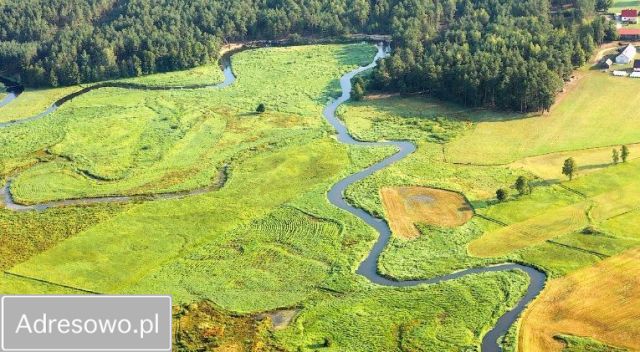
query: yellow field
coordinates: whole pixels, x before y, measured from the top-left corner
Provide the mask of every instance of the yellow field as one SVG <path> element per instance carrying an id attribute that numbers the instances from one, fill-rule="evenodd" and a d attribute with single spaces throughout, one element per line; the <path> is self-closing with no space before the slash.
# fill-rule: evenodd
<path id="1" fill-rule="evenodd" d="M 453 227 L 462 225 L 471 219 L 473 212 L 470 206 L 463 196 L 455 192 L 423 187 L 386 187 L 381 190 L 382 199 L 390 226 L 394 234 L 406 238 L 414 238 L 420 235 L 415 223 L 424 223 L 447 227 Z"/>
<path id="2" fill-rule="evenodd" d="M 566 180 L 566 176 L 562 175 L 561 170 L 564 160 L 571 157 L 575 159 L 578 166 L 578 173 L 574 177 L 578 177 L 607 168 L 612 165 L 612 150 L 615 147 L 604 147 L 567 152 L 562 152 L 530 157 L 522 159 L 511 164 L 510 167 L 517 169 L 524 169 L 546 180 Z M 640 144 L 627 144 L 630 152 L 629 160 L 640 158 Z M 615 149 L 620 150 L 620 146 L 616 146 Z"/>
<path id="3" fill-rule="evenodd" d="M 552 337 L 561 334 L 565 334 L 592 338 L 612 346 L 617 346 L 640 351 L 640 274 L 640 249 L 634 249 L 608 259 L 590 267 L 549 282 L 548 286 L 539 298 L 534 301 L 524 314 L 520 328 L 518 348 L 521 352 L 542 351 L 562 351 L 563 345 Z"/>
<path id="4" fill-rule="evenodd" d="M 481 237 L 471 242 L 468 247 L 470 254 L 480 257 L 495 257 L 505 255 L 516 250 L 542 243 L 547 240 L 558 236 L 572 232 L 584 227 L 588 224 L 588 220 L 586 216 L 586 212 L 589 206 L 585 201 L 577 204 L 557 209 L 550 210 L 542 214 L 528 219 L 524 221 L 513 224 L 485 234 Z"/>

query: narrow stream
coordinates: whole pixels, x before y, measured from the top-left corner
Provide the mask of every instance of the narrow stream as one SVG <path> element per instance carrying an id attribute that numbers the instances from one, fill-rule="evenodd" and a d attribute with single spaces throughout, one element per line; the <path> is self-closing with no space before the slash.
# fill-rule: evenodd
<path id="1" fill-rule="evenodd" d="M 7 95 L 4 98 L 0 100 L 0 108 L 8 104 L 14 100 L 23 92 L 24 88 L 20 85 L 6 78 L 0 77 L 0 83 L 4 84 Z"/>
<path id="2" fill-rule="evenodd" d="M 14 178 L 9 178 L 5 185 L 0 191 L 0 197 L 3 201 L 6 208 L 15 211 L 42 211 L 52 207 L 106 203 L 126 202 L 142 200 L 162 200 L 173 199 L 202 194 L 222 187 L 226 181 L 228 165 L 224 165 L 220 172 L 218 182 L 212 186 L 186 191 L 160 193 L 149 195 L 134 195 L 130 196 L 120 195 L 67 199 L 29 205 L 17 204 L 11 192 L 11 185 Z M 204 89 L 219 89 L 227 87 L 234 83 L 236 78 L 233 73 L 230 57 L 226 56 L 221 59 L 224 76 L 224 80 L 218 84 L 212 85 L 168 86 L 147 86 L 134 84 L 111 82 L 97 84 L 68 95 L 58 100 L 43 112 L 31 117 L 8 122 L 0 123 L 0 128 L 3 128 L 36 120 L 51 114 L 60 106 L 79 96 L 100 88 L 120 88 L 146 90 Z M 21 87 L 13 97 L 17 97 L 22 91 Z"/>
<path id="3" fill-rule="evenodd" d="M 345 125 L 337 118 L 336 113 L 339 106 L 349 100 L 352 86 L 351 81 L 357 74 L 375 67 L 378 60 L 387 56 L 383 46 L 379 45 L 377 54 L 372 63 L 354 70 L 341 77 L 340 82 L 342 90 L 342 95 L 327 106 L 323 113 L 327 121 L 337 130 L 337 140 L 345 144 L 370 147 L 387 146 L 395 146 L 400 151 L 359 172 L 349 176 L 335 184 L 328 193 L 328 199 L 334 205 L 358 217 L 378 232 L 379 236 L 368 256 L 359 266 L 357 273 L 365 277 L 371 282 L 379 285 L 395 287 L 408 287 L 426 284 L 435 284 L 469 275 L 490 272 L 521 270 L 529 276 L 530 282 L 526 293 L 516 306 L 499 318 L 496 325 L 483 337 L 481 348 L 482 352 L 498 352 L 502 350 L 498 342 L 499 337 L 503 337 L 525 308 L 543 289 L 546 281 L 546 274 L 532 267 L 514 263 L 507 263 L 491 266 L 467 269 L 449 274 L 444 276 L 421 280 L 396 281 L 380 275 L 377 269 L 377 263 L 382 252 L 391 238 L 391 231 L 387 222 L 368 213 L 362 209 L 353 206 L 346 201 L 344 197 L 345 190 L 348 186 L 369 176 L 375 172 L 383 169 L 413 153 L 417 149 L 413 143 L 406 141 L 372 142 L 364 142 L 354 139 L 349 133 Z"/>
<path id="4" fill-rule="evenodd" d="M 224 80 L 218 84 L 210 85 L 205 84 L 178 86 L 151 86 L 134 83 L 118 82 L 105 82 L 92 85 L 60 98 L 44 111 L 36 115 L 30 117 L 18 119 L 11 121 L 0 123 L 0 128 L 4 128 L 10 126 L 30 122 L 44 117 L 56 111 L 59 107 L 75 98 L 92 91 L 104 88 L 118 88 L 138 90 L 150 90 L 154 91 L 165 90 L 196 89 L 219 89 L 227 87 L 235 82 L 235 77 L 232 69 L 230 57 L 226 56 L 220 60 L 223 68 Z M 7 104 L 18 97 L 23 90 L 22 86 L 18 86 L 14 84 L 11 91 L 8 89 L 9 94 L 0 102 L 0 107 Z M 0 82 L 7 84 L 12 82 L 0 79 Z"/>

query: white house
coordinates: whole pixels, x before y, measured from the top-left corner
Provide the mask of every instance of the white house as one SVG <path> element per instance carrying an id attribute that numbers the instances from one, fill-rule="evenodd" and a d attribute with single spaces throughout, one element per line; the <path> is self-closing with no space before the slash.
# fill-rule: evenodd
<path id="1" fill-rule="evenodd" d="M 634 60 L 637 52 L 635 47 L 633 45 L 629 44 L 622 52 L 621 54 L 617 56 L 615 60 L 617 64 L 627 64 Z"/>

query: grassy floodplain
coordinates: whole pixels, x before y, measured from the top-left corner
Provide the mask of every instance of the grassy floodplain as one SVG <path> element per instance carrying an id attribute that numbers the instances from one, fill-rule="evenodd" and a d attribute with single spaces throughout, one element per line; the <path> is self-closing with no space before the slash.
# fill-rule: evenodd
<path id="1" fill-rule="evenodd" d="M 103 88 L 77 98 L 46 118 L 0 130 L 5 177 L 14 177 L 13 191 L 17 200 L 24 203 L 113 194 L 151 194 L 212 185 L 222 166 L 227 165 L 226 184 L 219 190 L 181 199 L 47 209 L 43 212 L 16 213 L 1 209 L 6 246 L 4 270 L 20 276 L 4 275 L 0 280 L 2 293 L 61 293 L 80 292 L 60 285 L 104 293 L 171 293 L 181 305 L 205 299 L 226 312 L 246 314 L 292 306 L 301 308 L 297 322 L 270 339 L 280 347 L 309 350 L 328 337 L 336 350 L 362 350 L 361 337 L 350 335 L 351 328 L 373 329 L 366 319 L 349 320 L 359 307 L 369 306 L 370 315 L 380 309 L 382 326 L 395 327 L 398 318 L 405 322 L 403 343 L 416 347 L 423 343 L 477 348 L 482 336 L 520 295 L 526 284 L 526 277 L 516 273 L 487 274 L 441 285 L 409 289 L 374 289 L 352 271 L 368 250 L 376 234 L 360 221 L 328 204 L 325 192 L 338 179 L 394 152 L 391 148 L 348 148 L 337 142 L 320 114 L 329 97 L 339 94 L 337 78 L 346 71 L 371 61 L 375 50 L 371 45 L 325 45 L 253 50 L 234 55 L 233 64 L 238 81 L 224 90 L 135 91 Z M 483 308 L 449 317 L 434 303 L 444 290 L 459 298 L 452 310 L 473 304 Z M 330 321 L 345 327 L 342 333 L 327 330 L 326 323 L 315 320 L 332 307 L 338 308 Z M 18 239 L 35 227 L 43 227 L 54 236 L 32 233 L 32 246 L 26 248 Z M 392 346 L 397 337 L 385 335 L 371 346 Z M 267 103 L 267 113 L 253 113 L 259 102 Z M 61 224 L 51 221 L 51 217 L 65 219 Z M 430 328 L 440 326 L 435 335 Z M 392 307 L 384 302 L 398 302 Z"/>
<path id="2" fill-rule="evenodd" d="M 31 117 L 43 112 L 53 104 L 57 100 L 69 94 L 81 89 L 80 85 L 70 87 L 54 88 L 34 90 L 27 90 L 12 102 L 4 107 L 0 108 L 0 122 L 6 122 Z"/>
<path id="3" fill-rule="evenodd" d="M 337 180 L 395 152 L 390 148 L 355 148 L 338 143 L 320 113 L 330 97 L 339 94 L 338 76 L 371 60 L 376 49 L 363 44 L 260 49 L 243 52 L 232 57 L 236 84 L 221 90 L 140 91 L 102 88 L 75 99 L 44 119 L 0 130 L 0 155 L 4 164 L 3 178 L 13 177 L 12 190 L 17 201 L 30 204 L 53 200 L 110 195 L 141 195 L 198 189 L 219 183 L 222 168 L 226 170 L 222 189 L 179 199 L 57 208 L 42 212 L 16 213 L 1 208 L 3 269 L 12 274 L 0 278 L 1 293 L 79 293 L 69 287 L 105 293 L 171 293 L 181 306 L 203 301 L 223 319 L 240 326 L 257 313 L 288 308 L 298 312 L 290 326 L 269 333 L 268 344 L 289 350 L 387 350 L 401 347 L 412 350 L 474 350 L 495 320 L 521 297 L 528 278 L 519 272 L 483 274 L 435 285 L 403 289 L 376 287 L 353 273 L 376 237 L 371 228 L 327 203 L 326 192 Z M 612 145 L 637 142 L 632 128 L 625 127 L 619 134 L 597 132 L 616 130 L 624 123 L 618 115 L 603 120 L 583 104 L 603 102 L 583 92 L 607 76 L 587 70 L 549 115 L 527 118 L 519 115 L 464 108 L 421 97 L 378 97 L 348 104 L 339 113 L 354 135 L 363 140 L 409 139 L 417 144 L 417 152 L 347 189 L 348 200 L 374 214 L 386 216 L 379 190 L 389 187 L 420 186 L 464 193 L 477 215 L 458 227 L 418 221 L 413 238 L 394 236 L 380 259 L 379 272 L 398 279 L 428 278 L 471 267 L 513 260 L 537 266 L 553 277 L 552 286 L 597 264 L 618 260 L 621 253 L 640 246 L 638 201 L 640 161 L 613 166 L 605 163 Z M 544 340 L 562 334 L 568 350 L 624 345 L 605 335 L 553 330 L 544 331 Z M 187 71 L 137 79 L 152 85 L 173 82 L 201 82 L 209 75 Z M 548 166 L 574 154 L 586 171 L 570 182 L 557 174 L 560 165 Z M 518 196 L 511 185 L 521 175 L 531 178 L 535 187 L 530 195 Z M 494 198 L 496 188 L 509 189 L 508 201 L 499 204 Z M 267 112 L 256 115 L 255 108 L 261 101 L 267 105 Z M 573 112 L 578 111 L 571 122 L 580 128 L 564 131 Z M 562 134 L 557 144 L 542 144 Z M 528 348 L 529 340 L 522 340 L 517 348 Z M 521 142 L 524 131 L 537 131 Z M 607 299 L 614 301 L 621 297 L 615 292 Z M 521 330 L 531 322 L 524 316 Z M 496 142 L 495 150 L 482 149 Z"/>
<path id="4" fill-rule="evenodd" d="M 177 86 L 175 87 L 198 85 L 215 85 L 223 80 L 223 75 L 220 66 L 215 63 L 205 65 L 181 71 L 159 73 L 132 78 L 117 80 L 120 82 L 134 83 L 147 86 L 159 86 L 166 87 Z"/>

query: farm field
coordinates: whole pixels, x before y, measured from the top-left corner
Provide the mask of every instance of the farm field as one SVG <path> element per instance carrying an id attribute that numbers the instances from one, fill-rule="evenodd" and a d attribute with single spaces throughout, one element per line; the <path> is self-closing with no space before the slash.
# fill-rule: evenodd
<path id="1" fill-rule="evenodd" d="M 639 113 L 635 107 L 640 102 L 640 98 L 636 93 L 638 82 L 632 79 L 622 79 L 585 67 L 578 72 L 581 77 L 569 91 L 552 108 L 550 113 L 528 118 L 523 117 L 506 120 L 479 118 L 472 132 L 446 146 L 446 153 L 448 160 L 454 162 L 480 164 L 507 164 L 526 157 L 558 152 L 636 143 L 640 140 L 640 131 L 635 127 L 636 119 Z M 622 100 L 629 104 L 618 104 Z"/>
<path id="2" fill-rule="evenodd" d="M 558 279 L 549 282 L 549 286 L 542 295 L 530 308 L 524 316 L 520 331 L 519 351 L 535 350 L 554 351 L 562 351 L 563 344 L 553 338 L 559 334 L 568 334 L 578 336 L 587 336 L 607 345 L 632 350 L 640 350 L 640 341 L 636 338 L 640 332 L 639 292 L 636 288 L 639 284 L 637 273 L 639 269 L 640 250 L 634 249 L 603 261 L 592 267 L 580 270 Z"/>
<path id="3" fill-rule="evenodd" d="M 415 187 L 396 187 L 392 188 L 382 188 L 381 195 L 387 216 L 394 233 L 408 239 L 417 237 L 420 233 L 414 224 L 419 223 L 424 223 L 446 227 L 455 227 L 463 225 L 473 216 L 473 211 L 462 195 L 456 193 L 435 189 Z"/>

